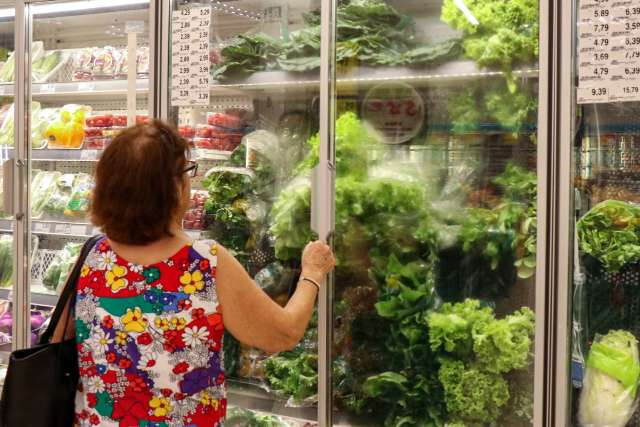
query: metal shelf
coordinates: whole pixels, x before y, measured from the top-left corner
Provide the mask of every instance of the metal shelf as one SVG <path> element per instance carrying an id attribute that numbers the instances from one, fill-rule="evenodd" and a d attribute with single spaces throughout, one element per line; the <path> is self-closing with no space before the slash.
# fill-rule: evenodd
<path id="1" fill-rule="evenodd" d="M 317 407 L 290 407 L 286 406 L 287 401 L 276 397 L 262 388 L 255 384 L 232 379 L 227 380 L 228 390 L 228 396 L 229 404 L 235 406 L 257 411 L 269 413 L 276 415 L 294 419 L 304 422 L 314 423 L 317 416 Z"/>
<path id="2" fill-rule="evenodd" d="M 52 307 L 56 305 L 58 299 L 58 295 L 47 291 L 40 286 L 32 289 L 31 296 L 31 304 Z M 0 288 L 0 299 L 8 300 L 10 296 L 11 288 Z"/>
<path id="3" fill-rule="evenodd" d="M 475 80 L 479 78 L 491 78 L 505 75 L 503 71 L 495 70 L 479 69 L 474 61 L 452 61 L 437 67 L 428 69 L 420 68 L 394 67 L 355 67 L 350 71 L 338 73 L 337 80 L 337 89 L 344 88 L 356 84 L 360 86 L 364 86 L 388 82 L 403 82 L 417 84 L 433 84 Z M 266 71 L 255 73 L 242 80 L 225 82 L 220 82 L 211 86 L 211 94 L 216 95 L 236 95 L 248 90 L 264 91 L 269 90 L 276 90 L 315 89 L 319 88 L 319 76 L 317 72 L 307 73 L 296 73 L 280 71 Z M 514 76 L 525 78 L 538 78 L 539 71 L 536 67 L 513 71 Z"/>
<path id="4" fill-rule="evenodd" d="M 126 96 L 129 83 L 125 80 L 103 80 L 101 81 L 71 82 L 51 83 L 36 83 L 32 84 L 32 94 L 33 98 L 40 100 L 54 101 L 59 100 L 63 101 L 80 97 L 93 99 L 108 98 Z M 136 81 L 136 92 L 140 95 L 146 95 L 148 92 L 148 79 L 140 79 Z M 14 83 L 0 84 L 0 96 L 14 96 Z"/>
<path id="5" fill-rule="evenodd" d="M 31 220 L 31 229 L 34 234 L 41 235 L 56 236 L 70 238 L 88 238 L 97 233 L 98 231 L 92 224 L 84 222 L 75 222 L 60 220 Z M 0 231 L 5 232 L 11 232 L 12 228 L 12 220 L 8 219 L 0 219 Z"/>

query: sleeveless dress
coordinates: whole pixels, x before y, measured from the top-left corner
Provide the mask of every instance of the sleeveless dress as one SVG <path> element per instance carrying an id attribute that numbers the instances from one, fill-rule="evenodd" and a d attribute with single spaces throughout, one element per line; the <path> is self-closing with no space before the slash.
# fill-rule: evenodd
<path id="1" fill-rule="evenodd" d="M 103 237 L 93 248 L 82 267 L 75 306 L 76 332 L 80 377 L 76 399 L 75 426 L 128 427 L 213 427 L 222 425 L 226 411 L 226 395 L 222 356 L 223 320 L 216 292 L 216 242 L 199 241 L 186 246 L 167 260 L 146 266 L 130 263 L 118 256 Z"/>

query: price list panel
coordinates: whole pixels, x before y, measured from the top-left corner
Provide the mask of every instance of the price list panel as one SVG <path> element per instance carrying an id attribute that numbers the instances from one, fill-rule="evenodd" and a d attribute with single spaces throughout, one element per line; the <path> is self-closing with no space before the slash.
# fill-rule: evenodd
<path id="1" fill-rule="evenodd" d="M 211 6 L 199 7 L 191 7 L 187 6 L 172 13 L 172 90 L 171 101 L 173 106 L 209 105 L 209 46 L 211 15 Z"/>
<path id="2" fill-rule="evenodd" d="M 583 0 L 580 5 L 578 19 L 579 80 L 577 94 L 579 104 L 590 103 L 640 101 L 640 0 L 615 1 L 611 0 Z"/>

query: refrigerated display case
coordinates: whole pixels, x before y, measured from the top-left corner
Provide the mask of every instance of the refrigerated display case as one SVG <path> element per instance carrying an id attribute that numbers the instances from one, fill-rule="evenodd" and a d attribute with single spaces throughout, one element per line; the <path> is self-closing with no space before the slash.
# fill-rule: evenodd
<path id="1" fill-rule="evenodd" d="M 207 172 L 197 187 L 204 193 L 204 233 L 232 249 L 260 286 L 280 304 L 295 290 L 300 256 L 305 243 L 317 236 L 333 243 L 339 264 L 319 299 L 318 311 L 302 343 L 290 352 L 270 356 L 235 343 L 227 336 L 225 360 L 231 404 L 320 425 L 532 425 L 534 409 L 534 358 L 536 293 L 545 279 L 536 278 L 538 163 L 538 106 L 546 98 L 539 96 L 539 4 L 535 1 L 400 1 L 356 0 L 290 3 L 174 1 L 163 19 L 170 24 L 165 80 L 169 95 L 162 116 L 173 120 L 194 146 L 194 154 Z"/>
<path id="2" fill-rule="evenodd" d="M 567 331 L 559 333 L 560 364 L 558 391 L 559 401 L 563 402 L 558 415 L 559 422 L 582 426 L 640 426 L 640 414 L 637 410 L 636 398 L 640 367 L 638 356 L 638 340 L 640 336 L 638 278 L 638 127 L 637 123 L 638 101 L 638 35 L 640 12 L 637 2 L 602 2 L 582 0 L 566 4 L 563 24 L 567 29 L 561 40 L 562 47 L 573 54 L 565 62 L 562 137 L 565 141 L 561 153 L 562 162 L 571 168 L 562 168 L 560 192 L 562 228 L 558 237 L 565 242 L 560 248 L 559 283 L 568 282 L 572 285 L 561 288 L 559 324 Z"/>

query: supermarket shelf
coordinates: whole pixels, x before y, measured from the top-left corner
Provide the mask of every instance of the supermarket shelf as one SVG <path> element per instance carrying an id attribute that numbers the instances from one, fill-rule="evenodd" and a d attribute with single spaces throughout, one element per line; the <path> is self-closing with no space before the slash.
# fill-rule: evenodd
<path id="1" fill-rule="evenodd" d="M 505 75 L 502 71 L 479 69 L 473 61 L 453 61 L 431 69 L 424 69 L 400 67 L 359 67 L 353 68 L 353 72 L 345 73 L 338 73 L 337 84 L 338 89 L 356 84 L 364 86 L 386 82 L 402 82 L 418 84 L 431 84 L 473 80 L 480 78 L 487 78 Z M 236 94 L 249 90 L 287 90 L 319 88 L 319 77 L 317 72 L 309 73 L 293 73 L 281 71 L 267 71 L 254 73 L 242 81 L 215 84 L 211 86 L 212 95 L 229 95 Z M 516 76 L 525 78 L 538 78 L 539 70 L 535 68 L 517 70 L 512 73 Z"/>
<path id="2" fill-rule="evenodd" d="M 32 220 L 31 227 L 33 234 L 55 236 L 70 238 L 87 238 L 97 233 L 97 231 L 92 224 L 60 221 L 38 220 Z M 12 221 L 7 219 L 2 219 L 0 222 L 0 232 L 10 232 L 12 229 Z"/>
<path id="3" fill-rule="evenodd" d="M 313 423 L 317 416 L 317 407 L 286 407 L 286 401 L 276 398 L 265 390 L 254 384 L 236 380 L 228 380 L 228 396 L 229 404 L 235 406 L 245 408 L 256 411 L 266 412 L 306 422 Z"/>
<path id="4" fill-rule="evenodd" d="M 37 83 L 32 84 L 32 93 L 33 97 L 39 100 L 55 101 L 58 100 L 64 101 L 69 99 L 86 98 L 97 99 L 124 96 L 127 94 L 128 82 L 125 80 L 105 80 L 101 81 L 74 82 L 54 83 Z M 14 96 L 14 83 L 0 84 L 0 96 Z M 148 79 L 139 79 L 136 83 L 136 92 L 141 95 L 148 93 Z"/>
<path id="5" fill-rule="evenodd" d="M 31 294 L 31 304 L 45 306 L 55 306 L 58 300 L 58 296 L 50 291 L 47 290 L 41 286 L 33 286 Z M 11 290 L 10 288 L 0 288 L 0 299 L 5 300 L 9 299 Z"/>

